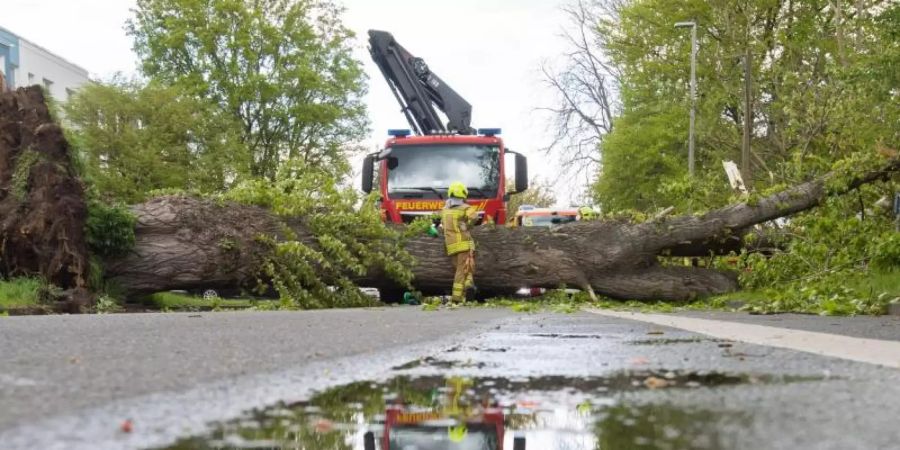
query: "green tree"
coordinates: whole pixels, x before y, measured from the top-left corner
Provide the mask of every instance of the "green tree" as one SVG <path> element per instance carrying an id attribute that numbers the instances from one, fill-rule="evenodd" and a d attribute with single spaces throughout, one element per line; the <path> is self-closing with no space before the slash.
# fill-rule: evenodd
<path id="1" fill-rule="evenodd" d="M 740 160 L 742 125 L 748 117 L 752 128 L 752 174 L 748 177 L 757 188 L 800 181 L 832 169 L 835 163 L 865 159 L 877 141 L 896 142 L 898 128 L 896 92 L 887 90 L 887 74 L 878 75 L 871 62 L 897 44 L 877 23 L 890 13 L 880 14 L 890 2 L 797 2 L 777 0 L 740 1 L 736 0 L 633 0 L 620 5 L 614 20 L 601 20 L 598 27 L 606 38 L 602 43 L 605 55 L 622 75 L 620 88 L 623 110 L 603 145 L 602 174 L 595 190 L 596 199 L 610 210 L 627 208 L 642 209 L 668 205 L 680 206 L 682 210 L 692 205 L 722 203 L 730 194 L 720 163 L 722 159 Z M 673 26 L 674 22 L 693 19 L 698 23 L 697 177 L 688 183 L 685 175 L 688 131 L 690 46 L 689 34 Z M 750 56 L 751 110 L 746 112 L 742 102 L 744 78 L 743 57 Z"/>
<path id="2" fill-rule="evenodd" d="M 557 201 L 551 185 L 547 182 L 534 177 L 530 182 L 528 188 L 525 192 L 517 194 L 512 194 L 507 204 L 508 219 L 512 219 L 521 205 L 532 205 L 536 207 L 550 207 Z M 509 186 L 514 186 L 514 180 L 508 180 L 506 184 Z"/>
<path id="3" fill-rule="evenodd" d="M 249 156 L 238 136 L 237 125 L 229 116 L 222 114 L 217 106 L 185 94 L 179 89 L 152 83 L 145 86 L 138 82 L 115 79 L 108 83 L 91 83 L 79 90 L 65 105 L 66 120 L 74 125 L 69 137 L 80 151 L 87 175 L 103 199 L 135 204 L 145 199 L 148 192 L 155 189 L 185 189 L 203 192 L 222 191 L 249 171 Z"/>
<path id="4" fill-rule="evenodd" d="M 280 163 L 288 159 L 302 159 L 307 165 L 344 169 L 345 149 L 365 134 L 368 122 L 361 98 L 365 91 L 365 77 L 361 64 L 351 55 L 352 32 L 341 24 L 339 8 L 325 0 L 225 0 L 209 1 L 187 0 L 137 0 L 136 17 L 128 22 L 128 32 L 133 37 L 143 73 L 151 78 L 183 87 L 218 104 L 241 124 L 240 137 L 252 155 L 250 169 L 253 176 L 274 179 Z"/>
<path id="5" fill-rule="evenodd" d="M 615 120 L 615 131 L 607 136 L 603 144 L 602 169 L 594 188 L 595 201 L 602 205 L 604 212 L 613 212 L 631 209 L 646 211 L 667 206 L 673 199 L 660 196 L 660 182 L 674 179 L 686 173 L 686 162 L 681 144 L 682 130 L 687 121 L 681 108 L 674 108 L 670 105 L 663 105 L 661 110 L 648 109 L 631 111 Z"/>
<path id="6" fill-rule="evenodd" d="M 900 94 L 897 75 L 900 4 L 884 0 L 861 2 L 769 0 L 629 0 L 599 0 L 615 6 L 615 15 L 598 16 L 599 47 L 620 76 L 621 113 L 615 118 L 613 130 L 604 138 L 601 155 L 602 168 L 593 192 L 607 213 L 630 208 L 647 212 L 672 205 L 682 212 L 696 212 L 734 200 L 719 161 L 740 159 L 744 120 L 751 125 L 751 174 L 743 174 L 755 191 L 764 193 L 832 171 L 846 173 L 884 164 L 883 154 L 896 154 L 896 142 L 900 141 Z M 783 234 L 792 236 L 786 251 L 768 255 L 743 255 L 742 285 L 753 288 L 771 287 L 759 309 L 839 313 L 878 313 L 898 293 L 866 279 L 896 278 L 900 245 L 887 214 L 871 205 L 898 188 L 895 182 L 865 186 L 848 195 L 830 199 L 818 209 L 794 217 Z M 686 31 L 673 26 L 676 21 L 696 21 L 699 41 L 695 178 L 686 175 L 689 97 L 690 37 Z M 751 85 L 749 110 L 742 102 L 747 75 Z M 754 202 L 753 193 L 742 201 Z M 745 57 L 749 64 L 749 74 L 744 69 Z"/>

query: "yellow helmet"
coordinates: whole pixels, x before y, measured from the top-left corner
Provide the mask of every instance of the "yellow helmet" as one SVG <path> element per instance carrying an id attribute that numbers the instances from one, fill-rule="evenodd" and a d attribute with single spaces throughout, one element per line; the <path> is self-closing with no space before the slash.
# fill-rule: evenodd
<path id="1" fill-rule="evenodd" d="M 581 206 L 578 211 L 581 216 L 582 220 L 592 220 L 596 218 L 596 214 L 592 207 L 586 206 Z"/>
<path id="2" fill-rule="evenodd" d="M 451 197 L 466 199 L 468 196 L 468 191 L 466 186 L 462 182 L 456 181 L 450 184 L 448 191 L 448 195 Z"/>
<path id="3" fill-rule="evenodd" d="M 465 440 L 467 433 L 467 428 L 464 423 L 456 426 L 452 426 L 448 428 L 448 436 L 451 442 L 459 443 Z"/>

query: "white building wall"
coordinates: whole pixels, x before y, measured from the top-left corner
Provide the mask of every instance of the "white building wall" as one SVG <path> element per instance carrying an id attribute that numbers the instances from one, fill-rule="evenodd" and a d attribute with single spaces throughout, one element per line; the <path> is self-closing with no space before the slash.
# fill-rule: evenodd
<path id="1" fill-rule="evenodd" d="M 16 70 L 16 87 L 22 87 L 37 84 L 43 85 L 50 93 L 55 100 L 65 102 L 70 94 L 89 81 L 88 71 L 62 58 L 51 53 L 45 49 L 20 37 L 19 42 L 19 66 Z"/>

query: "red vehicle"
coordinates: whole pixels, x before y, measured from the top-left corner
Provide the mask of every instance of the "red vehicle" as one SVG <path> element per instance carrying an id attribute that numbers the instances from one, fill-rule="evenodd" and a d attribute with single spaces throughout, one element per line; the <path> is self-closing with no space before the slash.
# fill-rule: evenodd
<path id="1" fill-rule="evenodd" d="M 449 390 L 444 398 L 448 401 L 441 406 L 433 409 L 411 408 L 400 405 L 389 405 L 385 415 L 383 433 L 380 437 L 380 450 L 503 450 L 505 423 L 503 409 L 495 405 L 473 405 L 461 400 L 467 386 L 464 380 L 455 378 L 448 381 Z M 376 450 L 376 438 L 374 432 L 367 432 L 364 436 L 364 450 Z M 525 437 L 518 436 L 513 439 L 513 450 L 525 450 Z"/>
<path id="2" fill-rule="evenodd" d="M 501 225 L 506 223 L 506 206 L 507 196 L 505 154 L 515 154 L 515 194 L 528 189 L 527 161 L 524 156 L 506 149 L 500 136 L 500 129 L 475 129 L 470 126 L 471 105 L 431 71 L 422 59 L 415 57 L 396 42 L 391 34 L 383 31 L 370 30 L 370 52 L 399 102 L 412 130 L 390 130 L 384 151 L 366 156 L 363 164 L 362 189 L 368 193 L 374 189 L 376 162 L 378 166 L 378 184 L 384 220 L 396 223 L 407 223 L 419 216 L 432 214 L 442 209 L 450 182 L 462 181 L 469 190 L 469 203 L 479 208 L 484 219 Z M 437 108 L 448 118 L 446 125 L 438 115 Z"/>
<path id="3" fill-rule="evenodd" d="M 500 408 L 489 408 L 477 416 L 468 418 L 464 421 L 442 418 L 438 413 L 422 412 L 408 412 L 399 407 L 391 407 L 386 412 L 384 434 L 382 438 L 382 449 L 386 450 L 414 448 L 420 450 L 447 450 L 451 449 L 470 450 L 502 450 L 504 434 L 504 415 Z M 456 439 L 451 437 L 456 432 Z"/>

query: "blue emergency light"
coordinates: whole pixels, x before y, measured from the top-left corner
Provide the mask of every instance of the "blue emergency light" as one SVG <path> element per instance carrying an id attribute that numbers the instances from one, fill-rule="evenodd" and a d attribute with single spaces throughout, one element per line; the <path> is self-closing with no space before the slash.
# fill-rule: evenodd
<path id="1" fill-rule="evenodd" d="M 487 136 L 491 136 L 500 135 L 501 133 L 501 128 L 480 128 L 477 130 L 479 134 Z"/>
<path id="2" fill-rule="evenodd" d="M 407 129 L 390 129 L 388 130 L 388 134 L 389 136 L 398 137 L 406 137 L 410 135 L 411 134 L 411 130 Z"/>

